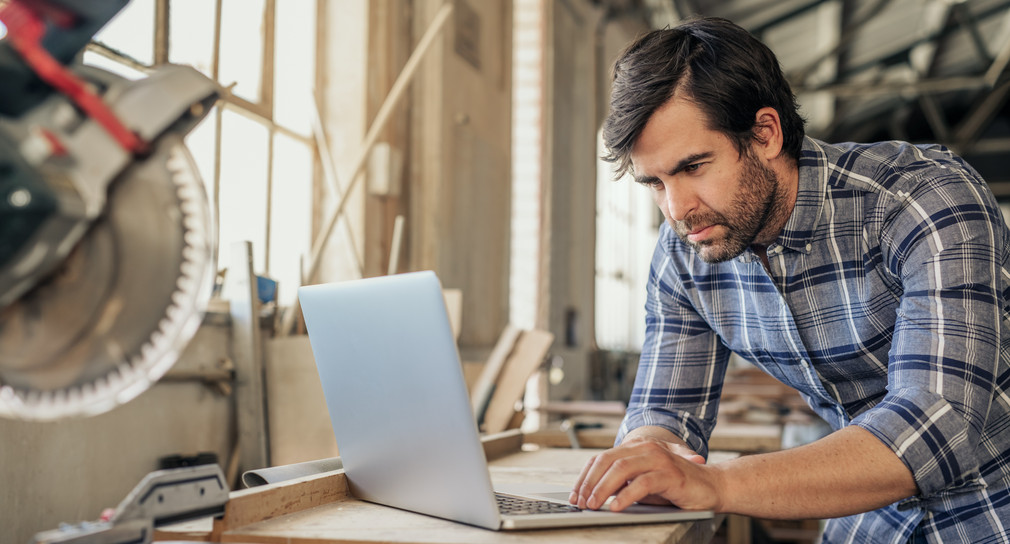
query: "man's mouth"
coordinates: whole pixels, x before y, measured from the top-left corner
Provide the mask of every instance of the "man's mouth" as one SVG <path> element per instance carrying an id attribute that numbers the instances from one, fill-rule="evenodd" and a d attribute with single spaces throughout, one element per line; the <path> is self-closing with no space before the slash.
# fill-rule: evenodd
<path id="1" fill-rule="evenodd" d="M 716 225 L 708 225 L 708 226 L 697 228 L 688 232 L 687 237 L 691 242 L 701 242 L 708 238 L 712 233 Z"/>

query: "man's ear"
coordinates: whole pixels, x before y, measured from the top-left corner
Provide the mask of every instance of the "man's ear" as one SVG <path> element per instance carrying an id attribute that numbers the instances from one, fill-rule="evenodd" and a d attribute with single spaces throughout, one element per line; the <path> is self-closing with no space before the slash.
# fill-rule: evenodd
<path id="1" fill-rule="evenodd" d="M 758 110 L 755 115 L 755 124 L 752 130 L 755 138 L 752 144 L 754 152 L 760 157 L 770 160 L 777 158 L 783 152 L 783 135 L 779 113 L 773 107 L 765 107 Z"/>

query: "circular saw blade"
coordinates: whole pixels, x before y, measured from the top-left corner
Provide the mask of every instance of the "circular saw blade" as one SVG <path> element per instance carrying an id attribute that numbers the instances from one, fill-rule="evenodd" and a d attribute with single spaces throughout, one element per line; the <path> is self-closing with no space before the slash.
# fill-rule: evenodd
<path id="1" fill-rule="evenodd" d="M 194 163 L 179 134 L 170 133 L 159 139 L 151 156 L 130 166 L 111 186 L 105 213 L 93 224 L 59 270 L 0 314 L 0 416 L 39 420 L 100 414 L 130 400 L 154 384 L 174 363 L 199 326 L 213 285 L 214 243 L 206 196 Z"/>

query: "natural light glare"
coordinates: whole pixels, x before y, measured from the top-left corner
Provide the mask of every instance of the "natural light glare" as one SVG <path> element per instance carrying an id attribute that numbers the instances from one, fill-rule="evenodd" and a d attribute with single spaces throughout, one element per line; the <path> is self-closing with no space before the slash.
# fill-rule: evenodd
<path id="1" fill-rule="evenodd" d="M 170 7 L 169 36 L 169 61 L 178 64 L 190 65 L 207 76 L 212 76 L 212 56 L 213 52 L 215 7 L 213 2 L 202 0 L 172 0 Z"/>
<path id="2" fill-rule="evenodd" d="M 122 53 L 147 66 L 154 65 L 154 38 L 155 0 L 133 0 L 121 11 L 100 31 L 95 35 L 94 39 L 117 51 Z"/>
<path id="3" fill-rule="evenodd" d="M 6 37 L 7 31 L 7 27 L 2 23 L 4 22 L 0 21 L 0 40 L 1 40 Z"/>
<path id="4" fill-rule="evenodd" d="M 226 87 L 235 82 L 234 94 L 254 103 L 260 103 L 263 51 L 264 19 L 264 0 L 223 0 L 222 9 L 219 78 L 220 83 Z"/>
<path id="5" fill-rule="evenodd" d="M 634 351 L 640 349 L 644 338 L 646 280 L 655 240 L 658 234 L 657 210 L 648 192 L 628 178 L 618 182 L 612 181 L 613 165 L 598 159 L 597 169 L 596 266 L 596 341 L 601 348 L 618 351 Z M 597 141 L 599 157 L 604 151 L 601 132 Z"/>
<path id="6" fill-rule="evenodd" d="M 252 241 L 254 270 L 259 274 L 265 270 L 265 244 L 266 240 L 268 132 L 266 127 L 230 110 L 223 111 L 221 142 L 221 169 L 219 239 L 219 267 L 226 268 L 231 265 L 231 245 L 237 241 Z"/>
<path id="7" fill-rule="evenodd" d="M 115 61 L 95 52 L 85 50 L 82 59 L 84 64 L 100 68 L 130 80 L 136 80 L 146 77 L 146 74 L 129 66 L 119 62 Z"/>
<path id="8" fill-rule="evenodd" d="M 274 142 L 274 158 L 272 183 L 269 275 L 279 282 L 278 299 L 281 305 L 290 305 L 295 301 L 296 289 L 300 285 L 301 263 L 310 254 L 312 178 L 313 173 L 312 156 L 308 147 L 282 134 L 276 134 Z"/>
<path id="9" fill-rule="evenodd" d="M 316 0 L 286 0 L 276 4 L 276 31 L 274 92 L 275 96 L 274 113 L 276 123 L 306 135 L 311 134 L 312 105 L 315 71 L 314 61 L 315 41 Z"/>

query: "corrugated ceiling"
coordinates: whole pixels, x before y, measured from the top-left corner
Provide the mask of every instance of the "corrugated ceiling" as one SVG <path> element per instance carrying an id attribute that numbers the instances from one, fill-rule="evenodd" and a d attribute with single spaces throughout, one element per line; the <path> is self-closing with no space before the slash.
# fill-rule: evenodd
<path id="1" fill-rule="evenodd" d="M 630 3 L 656 27 L 675 24 L 680 18 L 695 15 L 727 17 L 757 35 L 775 51 L 799 98 L 811 135 L 828 141 L 868 141 L 888 139 L 944 143 L 963 155 L 984 174 L 998 195 L 1010 198 L 1010 107 L 1007 102 L 1010 85 L 1010 0 L 644 0 Z"/>

